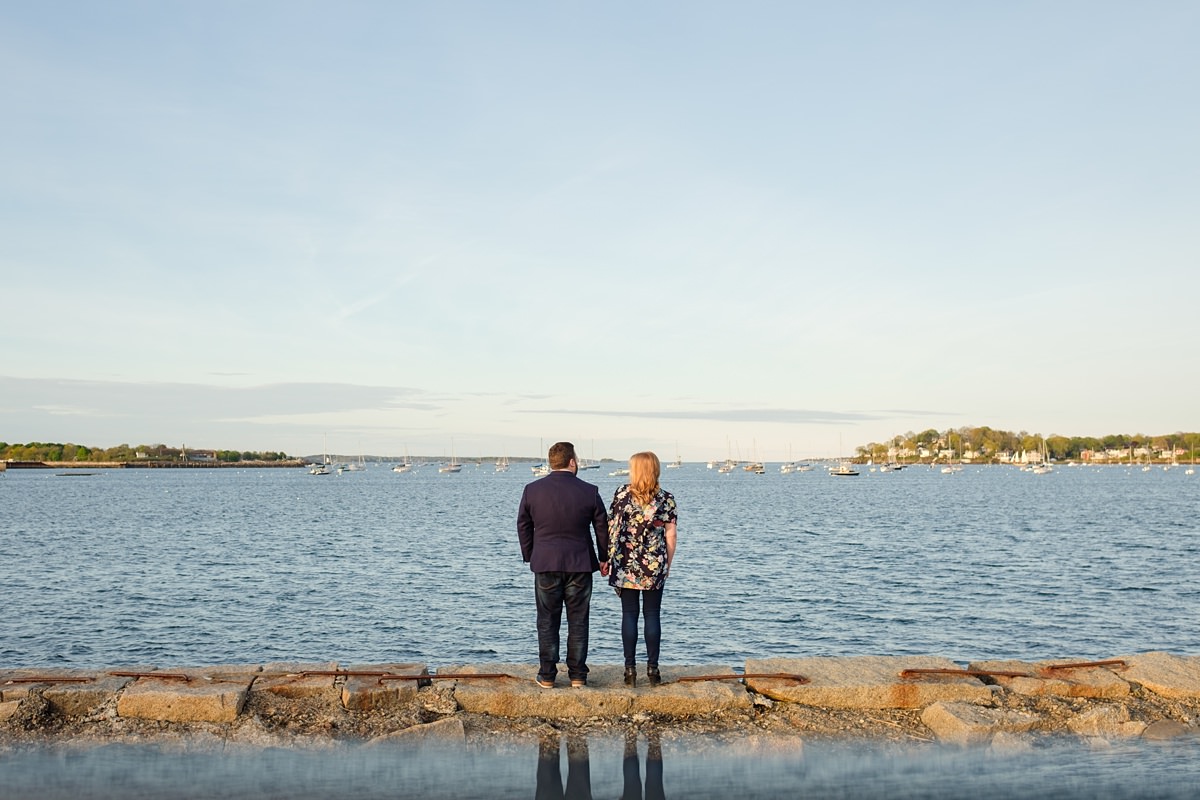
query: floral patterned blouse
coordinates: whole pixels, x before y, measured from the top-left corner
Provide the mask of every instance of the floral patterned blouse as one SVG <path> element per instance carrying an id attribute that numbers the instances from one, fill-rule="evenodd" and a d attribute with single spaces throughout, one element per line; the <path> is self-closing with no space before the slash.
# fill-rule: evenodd
<path id="1" fill-rule="evenodd" d="M 635 500 L 629 485 L 625 485 L 615 492 L 609 511 L 610 567 L 609 582 L 613 587 L 646 590 L 661 590 L 665 585 L 667 562 L 666 525 L 677 521 L 676 502 L 671 494 L 660 488 L 649 505 L 643 506 Z"/>

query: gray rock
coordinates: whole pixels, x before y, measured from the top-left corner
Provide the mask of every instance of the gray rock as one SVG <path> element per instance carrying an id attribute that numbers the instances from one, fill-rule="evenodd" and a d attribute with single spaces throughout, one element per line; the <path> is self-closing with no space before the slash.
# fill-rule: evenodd
<path id="1" fill-rule="evenodd" d="M 461 720 L 454 718 L 446 718 L 429 723 L 414 726 L 377 737 L 367 742 L 364 747 L 373 747 L 398 744 L 418 744 L 427 742 L 448 743 L 464 743 L 466 739 L 465 729 Z"/>
<path id="2" fill-rule="evenodd" d="M 1195 729 L 1175 720 L 1159 720 L 1146 726 L 1142 734 L 1143 739 L 1161 741 L 1196 735 Z"/>
<path id="3" fill-rule="evenodd" d="M 1077 735 L 1092 737 L 1113 737 L 1125 735 L 1125 726 L 1130 720 L 1128 708 L 1123 705 L 1105 705 L 1088 709 L 1068 721 L 1067 728 Z"/>
<path id="4" fill-rule="evenodd" d="M 937 702 L 922 711 L 921 719 L 940 740 L 953 744 L 966 745 L 987 744 L 998 733 L 1020 733 L 1030 731 L 1041 722 L 1041 718 L 1033 714 L 989 708 L 958 702 Z"/>

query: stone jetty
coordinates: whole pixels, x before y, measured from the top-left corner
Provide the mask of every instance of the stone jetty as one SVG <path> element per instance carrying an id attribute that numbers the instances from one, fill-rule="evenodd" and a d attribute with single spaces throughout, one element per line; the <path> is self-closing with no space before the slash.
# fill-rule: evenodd
<path id="1" fill-rule="evenodd" d="M 1200 730 L 1200 657 L 1152 652 L 1100 661 L 983 661 L 966 664 L 939 657 L 875 657 L 755 659 L 740 665 L 662 666 L 663 684 L 649 688 L 642 669 L 637 687 L 624 686 L 621 665 L 593 665 L 586 688 L 570 688 L 563 674 L 553 690 L 537 686 L 534 665 L 387 663 L 296 662 L 174 668 L 142 666 L 93 670 L 44 668 L 0 669 L 0 744 L 137 738 L 196 732 L 275 745 L 312 737 L 375 741 L 572 728 L 650 725 L 693 733 L 801 737 L 882 738 L 968 745 L 1031 746 L 1040 735 L 1067 735 L 1099 740 L 1194 737 Z"/>

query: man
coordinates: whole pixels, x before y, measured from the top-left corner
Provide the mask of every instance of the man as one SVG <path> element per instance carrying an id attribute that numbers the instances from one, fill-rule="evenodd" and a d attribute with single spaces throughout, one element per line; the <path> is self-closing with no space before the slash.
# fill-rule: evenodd
<path id="1" fill-rule="evenodd" d="M 609 542 L 607 512 L 596 486 L 577 478 L 578 465 L 573 443 L 557 442 L 548 451 L 550 474 L 527 485 L 522 493 L 517 520 L 518 535 L 523 559 L 535 574 L 535 591 L 539 653 L 538 686 L 553 688 L 558 669 L 561 616 L 565 605 L 568 628 L 566 663 L 571 686 L 575 688 L 586 686 L 589 614 L 594 570 L 606 575 Z M 596 532 L 594 547 L 589 525 Z M 597 551 L 607 560 L 599 561 Z"/>

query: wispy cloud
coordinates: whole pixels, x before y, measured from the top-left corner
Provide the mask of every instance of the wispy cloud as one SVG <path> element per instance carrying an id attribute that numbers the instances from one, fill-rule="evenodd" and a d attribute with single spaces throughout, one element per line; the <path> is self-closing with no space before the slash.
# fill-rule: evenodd
<path id="1" fill-rule="evenodd" d="M 116 415 L 95 409 L 69 405 L 51 404 L 47 405 L 39 405 L 33 407 L 35 411 L 40 411 L 50 415 L 57 416 L 102 417 L 111 417 Z"/>
<path id="2" fill-rule="evenodd" d="M 347 305 L 342 306 L 333 317 L 333 322 L 343 322 L 376 305 L 389 299 L 400 289 L 414 280 L 416 275 L 410 274 L 405 274 L 399 276 L 382 289 Z M 416 268 L 423 270 L 431 266 L 437 259 L 432 257 L 424 259 L 418 264 Z"/>
<path id="3" fill-rule="evenodd" d="M 413 388 L 329 383 L 284 383 L 245 387 L 229 387 L 206 384 L 113 382 L 51 379 L 29 379 L 0 376 L 0 394 L 5 398 L 0 414 L 8 416 L 43 414 L 117 418 L 206 420 L 217 422 L 325 414 L 367 410 L 409 409 L 427 411 L 437 410 L 441 406 L 423 392 Z"/>
<path id="4" fill-rule="evenodd" d="M 807 424 L 859 422 L 877 420 L 885 417 L 877 412 L 844 412 L 803 409 L 742 408 L 738 409 L 646 410 L 636 411 L 581 409 L 544 409 L 534 410 L 524 409 L 516 412 L 526 414 L 560 414 L 653 419 L 697 420 L 733 422 Z"/>

